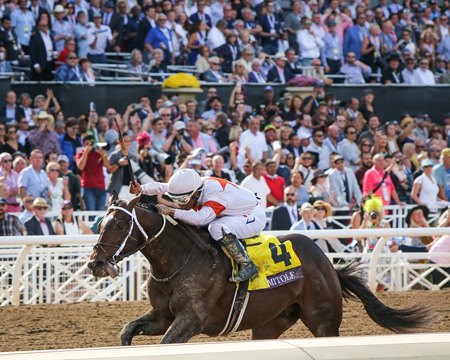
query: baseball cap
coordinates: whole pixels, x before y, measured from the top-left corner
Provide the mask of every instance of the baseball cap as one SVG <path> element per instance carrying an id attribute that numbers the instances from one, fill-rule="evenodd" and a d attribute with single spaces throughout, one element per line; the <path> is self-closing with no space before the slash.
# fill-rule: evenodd
<path id="1" fill-rule="evenodd" d="M 333 161 L 334 162 L 338 161 L 339 160 L 344 160 L 343 156 L 342 156 L 339 154 L 338 154 L 334 156 Z"/>
<path id="2" fill-rule="evenodd" d="M 65 155 L 59 155 L 57 159 L 57 161 L 58 163 L 62 161 L 65 162 L 69 163 L 69 158 Z"/>
<path id="3" fill-rule="evenodd" d="M 273 92 L 273 87 L 271 86 L 266 86 L 264 89 L 265 93 L 266 91 L 270 91 Z"/>
<path id="4" fill-rule="evenodd" d="M 302 140 L 311 138 L 312 136 L 310 132 L 304 129 L 301 129 L 298 134 L 299 139 Z"/>
<path id="5" fill-rule="evenodd" d="M 304 212 L 305 211 L 310 211 L 314 210 L 314 207 L 309 202 L 305 202 L 304 205 L 303 203 L 300 209 L 300 213 Z"/>
<path id="6" fill-rule="evenodd" d="M 7 203 L 6 199 L 4 198 L 0 198 L 0 204 L 2 204 L 6 205 Z"/>
<path id="7" fill-rule="evenodd" d="M 176 123 L 175 121 L 174 128 L 177 132 L 178 131 L 185 129 L 186 129 L 186 126 L 184 122 L 182 121 L 177 121 Z"/>
<path id="8" fill-rule="evenodd" d="M 105 8 L 114 8 L 114 2 L 112 1 L 107 1 L 105 4 Z"/>

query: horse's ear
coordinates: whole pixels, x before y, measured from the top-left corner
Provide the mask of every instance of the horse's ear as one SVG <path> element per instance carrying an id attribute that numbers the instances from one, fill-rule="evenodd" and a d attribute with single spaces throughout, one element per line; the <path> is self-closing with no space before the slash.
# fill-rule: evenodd
<path id="1" fill-rule="evenodd" d="M 134 198 L 128 202 L 128 205 L 132 207 L 133 207 L 139 202 L 140 198 L 140 196 L 138 196 Z"/>
<path id="2" fill-rule="evenodd" d="M 114 190 L 111 194 L 111 195 L 109 199 L 109 204 L 108 204 L 109 206 L 114 203 L 114 202 L 118 200 L 118 195 Z"/>

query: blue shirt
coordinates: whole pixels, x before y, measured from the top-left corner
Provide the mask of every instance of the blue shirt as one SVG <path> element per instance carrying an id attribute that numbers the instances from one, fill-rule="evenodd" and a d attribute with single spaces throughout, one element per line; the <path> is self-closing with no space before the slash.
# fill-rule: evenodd
<path id="1" fill-rule="evenodd" d="M 450 35 L 448 35 L 442 40 L 438 47 L 437 52 L 442 55 L 443 55 L 446 61 L 450 61 Z"/>
<path id="2" fill-rule="evenodd" d="M 27 10 L 24 13 L 21 9 L 17 9 L 11 14 L 11 19 L 12 25 L 16 33 L 18 40 L 20 44 L 25 46 L 29 46 L 31 34 L 32 30 L 35 25 L 35 20 L 33 14 Z"/>
<path id="3" fill-rule="evenodd" d="M 50 182 L 48 177 L 45 171 L 41 169 L 39 174 L 31 165 L 22 170 L 19 176 L 18 182 L 20 187 L 25 187 L 26 191 L 25 190 L 26 195 L 32 195 L 36 198 L 37 197 L 42 197 L 48 200 L 48 190 L 50 186 Z"/>
<path id="4" fill-rule="evenodd" d="M 327 59 L 337 60 L 341 60 L 341 63 L 343 63 L 343 50 L 342 52 L 343 47 L 340 38 L 337 34 L 333 35 L 329 33 L 326 33 L 323 39 L 322 39 L 325 45 L 321 49 L 321 58 L 323 66 L 328 66 Z"/>
<path id="5" fill-rule="evenodd" d="M 445 169 L 442 163 L 433 167 L 433 175 L 435 178 L 438 185 L 444 188 L 447 198 L 448 199 L 450 199 L 450 169 Z"/>

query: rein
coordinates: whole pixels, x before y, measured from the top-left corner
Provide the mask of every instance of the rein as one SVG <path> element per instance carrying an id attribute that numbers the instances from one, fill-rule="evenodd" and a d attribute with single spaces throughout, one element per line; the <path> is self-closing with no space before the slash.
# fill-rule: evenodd
<path id="1" fill-rule="evenodd" d="M 166 216 L 162 215 L 163 223 L 160 230 L 150 239 L 140 223 L 138 219 L 134 207 L 131 212 L 124 208 L 119 206 L 112 206 L 108 209 L 119 210 L 125 213 L 131 217 L 131 226 L 129 231 L 127 235 L 118 248 L 114 255 L 112 256 L 113 264 L 116 265 L 118 261 L 122 258 L 127 257 L 141 250 L 159 237 L 165 229 L 167 221 Z M 134 228 L 134 223 L 136 225 L 145 239 L 145 242 L 140 246 L 133 250 L 128 253 L 120 255 L 120 254 L 125 247 L 129 238 L 135 240 L 135 238 L 131 236 Z"/>

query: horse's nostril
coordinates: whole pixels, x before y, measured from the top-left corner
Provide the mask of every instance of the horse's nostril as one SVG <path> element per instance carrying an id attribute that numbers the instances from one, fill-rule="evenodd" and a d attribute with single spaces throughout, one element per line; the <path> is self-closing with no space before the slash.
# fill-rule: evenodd
<path id="1" fill-rule="evenodd" d="M 92 270 L 99 269 L 99 268 L 103 268 L 105 265 L 106 264 L 102 261 L 97 260 L 93 260 L 89 262 L 88 263 L 88 268 Z"/>

